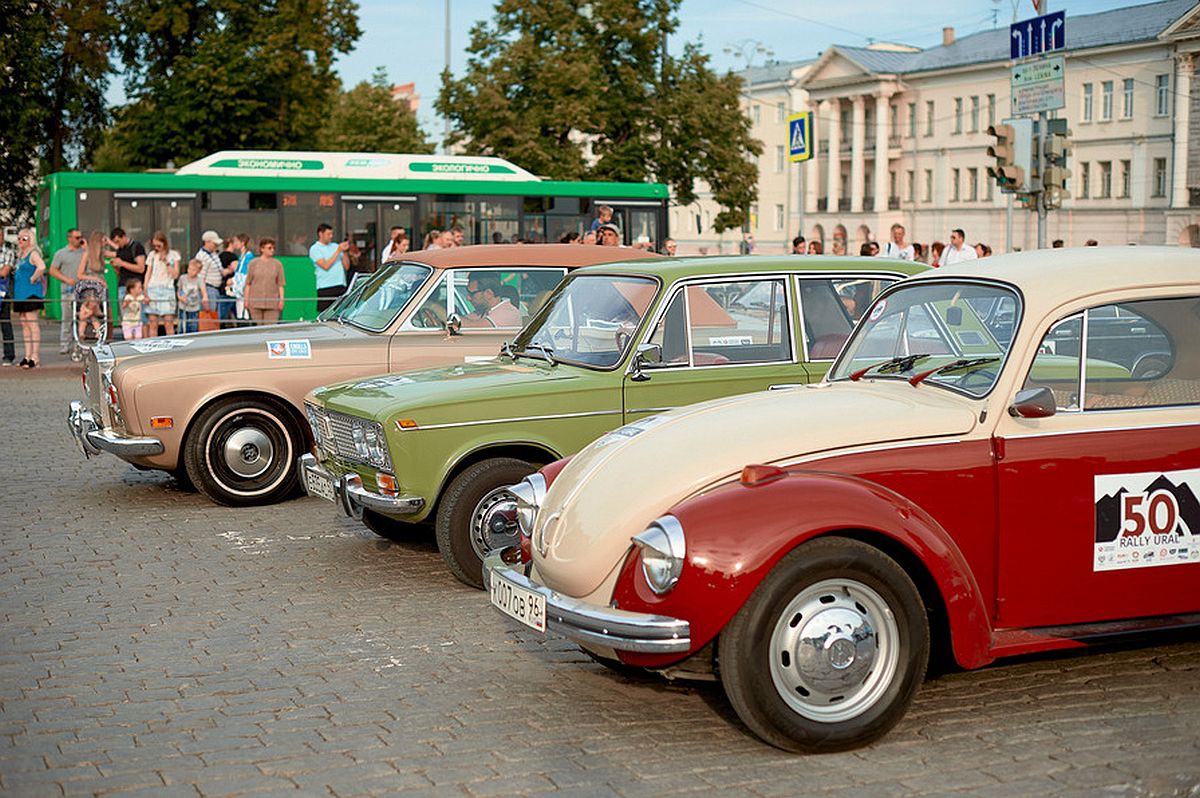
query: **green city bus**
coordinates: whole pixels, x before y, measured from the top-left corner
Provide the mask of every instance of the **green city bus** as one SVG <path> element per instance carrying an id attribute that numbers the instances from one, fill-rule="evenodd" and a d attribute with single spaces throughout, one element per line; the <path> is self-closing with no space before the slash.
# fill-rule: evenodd
<path id="1" fill-rule="evenodd" d="M 65 244 L 68 229 L 109 231 L 118 226 L 147 247 L 154 232 L 162 229 L 185 262 L 198 250 L 203 231 L 213 229 L 224 238 L 240 233 L 275 239 L 287 280 L 284 319 L 313 318 L 316 305 L 313 265 L 306 255 L 321 222 L 334 225 L 336 241 L 347 237 L 357 248 L 363 272 L 378 262 L 392 227 L 403 227 L 416 250 L 428 230 L 462 227 L 465 243 L 554 242 L 566 233 L 589 230 L 599 205 L 610 205 L 626 245 L 648 241 L 658 250 L 666 237 L 668 189 L 664 184 L 546 181 L 501 158 L 373 153 L 224 151 L 199 159 L 175 171 L 128 173 L 58 172 L 41 182 L 36 219 L 38 236 L 47 258 Z M 59 317 L 59 303 L 47 302 L 47 317 Z M 51 280 L 49 299 L 58 299 L 58 282 Z M 115 280 L 110 269 L 109 285 L 115 296 Z"/>

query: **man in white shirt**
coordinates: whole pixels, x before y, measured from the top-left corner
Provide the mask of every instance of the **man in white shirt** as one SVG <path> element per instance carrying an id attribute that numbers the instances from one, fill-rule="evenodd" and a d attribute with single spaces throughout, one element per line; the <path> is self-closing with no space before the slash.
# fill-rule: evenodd
<path id="1" fill-rule="evenodd" d="M 879 254 L 880 257 L 911 261 L 915 259 L 914 247 L 905 240 L 906 230 L 902 224 L 896 223 L 891 226 L 891 239 L 885 243 L 883 248 Z"/>
<path id="2" fill-rule="evenodd" d="M 961 229 L 953 229 L 950 235 L 950 245 L 945 249 L 941 261 L 941 266 L 947 266 L 966 261 L 977 260 L 977 254 L 974 247 L 965 245 L 965 232 Z"/>

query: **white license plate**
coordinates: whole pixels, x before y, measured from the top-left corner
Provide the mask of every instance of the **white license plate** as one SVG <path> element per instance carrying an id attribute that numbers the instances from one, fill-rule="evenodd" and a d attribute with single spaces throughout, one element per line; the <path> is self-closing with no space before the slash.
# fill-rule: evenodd
<path id="1" fill-rule="evenodd" d="M 336 499 L 332 480 L 316 472 L 310 471 L 306 473 L 306 481 L 308 490 L 310 494 L 336 503 Z"/>
<path id="2" fill-rule="evenodd" d="M 511 583 L 494 573 L 491 576 L 491 603 L 502 612 L 529 627 L 544 633 L 546 629 L 546 605 L 544 596 Z"/>

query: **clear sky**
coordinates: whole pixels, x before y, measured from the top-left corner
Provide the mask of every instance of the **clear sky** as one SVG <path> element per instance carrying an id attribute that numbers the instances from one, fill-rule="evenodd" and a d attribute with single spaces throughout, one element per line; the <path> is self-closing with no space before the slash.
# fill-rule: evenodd
<path id="1" fill-rule="evenodd" d="M 881 40 L 896 41 L 923 47 L 940 45 L 943 25 L 954 26 L 959 37 L 1014 22 L 1034 15 L 1032 0 L 840 0 L 683 0 L 679 17 L 681 27 L 668 46 L 675 52 L 686 41 L 701 41 L 718 69 L 743 69 L 748 62 L 738 51 L 750 54 L 756 67 L 769 57 L 758 49 L 770 50 L 773 60 L 790 61 L 813 57 L 831 44 L 862 45 Z M 385 66 L 393 83 L 415 82 L 422 101 L 418 117 L 427 134 L 440 141 L 444 124 L 432 109 L 444 63 L 445 0 L 359 0 L 362 35 L 355 51 L 339 59 L 337 69 L 348 86 L 368 78 L 377 66 Z M 495 0 L 451 0 L 451 70 L 459 76 L 465 67 L 470 26 L 492 16 Z M 1065 10 L 1068 16 L 1143 4 L 1137 0 L 1049 0 L 1051 11 Z"/>

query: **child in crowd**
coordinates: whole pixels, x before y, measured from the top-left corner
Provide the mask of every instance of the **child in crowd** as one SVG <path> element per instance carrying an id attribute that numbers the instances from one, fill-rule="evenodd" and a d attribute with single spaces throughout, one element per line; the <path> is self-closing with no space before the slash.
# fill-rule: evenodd
<path id="1" fill-rule="evenodd" d="M 202 265 L 198 259 L 191 259 L 187 266 L 187 273 L 178 279 L 178 295 L 182 333 L 194 333 L 199 331 L 199 311 L 208 304 L 204 284 L 200 277 Z"/>
<path id="2" fill-rule="evenodd" d="M 141 321 L 143 304 L 147 300 L 142 289 L 142 281 L 135 279 L 128 281 L 126 294 L 120 303 L 120 315 L 123 338 L 127 340 L 142 338 L 143 329 Z"/>

